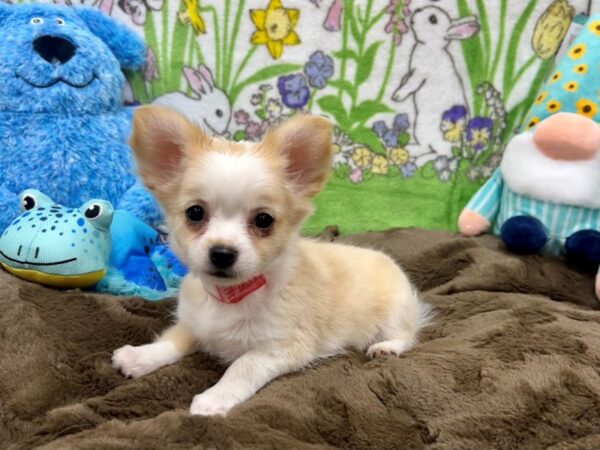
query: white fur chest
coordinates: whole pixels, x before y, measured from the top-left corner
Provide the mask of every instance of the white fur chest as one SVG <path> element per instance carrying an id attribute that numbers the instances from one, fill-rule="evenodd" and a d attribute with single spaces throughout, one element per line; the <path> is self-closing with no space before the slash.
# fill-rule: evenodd
<path id="1" fill-rule="evenodd" d="M 254 349 L 271 347 L 275 343 L 287 335 L 284 331 L 286 327 L 285 316 L 277 305 L 263 293 L 259 292 L 250 295 L 238 304 L 229 304 L 221 303 L 203 292 L 193 299 L 180 295 L 177 314 L 179 321 L 186 325 L 198 340 L 202 350 L 219 357 L 228 362 L 232 361 L 248 351 Z"/>

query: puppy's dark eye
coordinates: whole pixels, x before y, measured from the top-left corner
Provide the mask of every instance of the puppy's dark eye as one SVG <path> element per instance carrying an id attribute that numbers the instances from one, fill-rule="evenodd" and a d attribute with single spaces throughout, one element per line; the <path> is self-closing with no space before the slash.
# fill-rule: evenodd
<path id="1" fill-rule="evenodd" d="M 188 219 L 192 222 L 199 222 L 203 220 L 204 216 L 204 211 L 202 207 L 198 205 L 193 205 L 186 210 L 186 215 Z"/>
<path id="2" fill-rule="evenodd" d="M 94 219 L 98 218 L 101 214 L 102 213 L 102 209 L 101 205 L 97 204 L 92 204 L 85 210 L 84 215 L 89 219 Z"/>
<path id="3" fill-rule="evenodd" d="M 255 217 L 254 222 L 257 228 L 264 230 L 265 230 L 269 229 L 272 225 L 274 221 L 273 217 L 266 213 L 260 213 Z"/>
<path id="4" fill-rule="evenodd" d="M 434 25 L 438 23 L 438 20 L 436 15 L 431 15 L 429 18 L 429 22 Z"/>
<path id="5" fill-rule="evenodd" d="M 217 109 L 215 112 L 216 116 L 220 118 L 223 117 L 223 111 L 221 109 Z"/>
<path id="6" fill-rule="evenodd" d="M 29 195 L 27 195 L 23 197 L 22 204 L 23 202 L 23 208 L 26 210 L 30 210 L 36 207 L 36 201 L 34 197 Z"/>

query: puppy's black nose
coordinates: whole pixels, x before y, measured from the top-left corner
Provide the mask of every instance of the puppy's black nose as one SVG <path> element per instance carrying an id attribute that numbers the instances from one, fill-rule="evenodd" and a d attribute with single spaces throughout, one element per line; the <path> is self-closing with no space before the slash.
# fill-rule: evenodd
<path id="1" fill-rule="evenodd" d="M 76 53 L 76 47 L 68 40 L 60 37 L 47 35 L 39 37 L 33 41 L 33 48 L 43 59 L 52 64 L 64 64 L 70 60 Z"/>
<path id="2" fill-rule="evenodd" d="M 237 260 L 238 254 L 237 250 L 229 247 L 215 246 L 210 249 L 209 254 L 210 260 L 215 267 L 219 269 L 226 269 L 231 267 L 235 262 Z"/>

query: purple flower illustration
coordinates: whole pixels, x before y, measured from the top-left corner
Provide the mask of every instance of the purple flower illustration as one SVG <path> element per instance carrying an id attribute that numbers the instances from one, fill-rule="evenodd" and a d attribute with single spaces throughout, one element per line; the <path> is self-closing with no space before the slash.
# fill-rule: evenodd
<path id="1" fill-rule="evenodd" d="M 467 129 L 466 139 L 471 148 L 476 151 L 480 151 L 488 145 L 492 137 L 492 132 L 494 123 L 492 119 L 483 117 L 475 117 L 468 122 Z"/>
<path id="2" fill-rule="evenodd" d="M 328 80 L 333 76 L 334 70 L 334 64 L 332 58 L 320 50 L 313 53 L 304 67 L 304 72 L 308 78 L 309 85 L 316 88 L 320 89 L 324 88 Z"/>
<path id="3" fill-rule="evenodd" d="M 467 110 L 465 106 L 461 105 L 455 105 L 450 109 L 444 112 L 442 116 L 442 120 L 447 121 L 453 123 L 466 119 L 467 115 Z"/>
<path id="4" fill-rule="evenodd" d="M 449 142 L 461 142 L 466 128 L 467 110 L 465 106 L 460 105 L 456 105 L 442 114 L 442 119 L 440 127 L 442 132 L 444 133 L 444 139 Z"/>
<path id="5" fill-rule="evenodd" d="M 300 73 L 279 77 L 277 84 L 279 92 L 282 98 L 283 103 L 290 108 L 299 109 L 306 105 L 308 101 L 310 93 L 304 76 Z"/>
<path id="6" fill-rule="evenodd" d="M 390 16 L 389 20 L 384 29 L 386 33 L 391 33 L 393 36 L 394 43 L 397 47 L 402 41 L 403 35 L 407 33 L 409 29 L 407 21 L 411 13 L 409 6 L 411 0 L 390 0 L 388 5 L 385 9 L 385 12 Z"/>

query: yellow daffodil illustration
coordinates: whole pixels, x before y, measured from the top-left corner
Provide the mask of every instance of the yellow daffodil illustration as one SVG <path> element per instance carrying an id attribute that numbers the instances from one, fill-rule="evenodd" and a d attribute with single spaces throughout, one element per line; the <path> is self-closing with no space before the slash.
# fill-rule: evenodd
<path id="1" fill-rule="evenodd" d="M 199 0 L 184 0 L 185 11 L 181 11 L 178 13 L 178 17 L 181 23 L 185 24 L 189 23 L 196 34 L 206 34 L 206 27 L 203 19 L 200 13 L 200 9 Z"/>
<path id="2" fill-rule="evenodd" d="M 546 10 L 539 19 L 535 27 L 532 41 L 533 49 L 540 58 L 545 59 L 551 58 L 557 51 L 560 45 L 567 33 L 576 9 L 569 4 L 567 0 L 555 0 Z"/>
<path id="3" fill-rule="evenodd" d="M 282 4 L 281 0 L 271 0 L 266 10 L 251 10 L 250 12 L 252 21 L 257 28 L 251 38 L 251 43 L 255 45 L 260 45 L 265 44 L 272 58 L 277 59 L 281 57 L 284 45 L 291 46 L 300 44 L 300 39 L 294 29 L 299 19 L 299 9 L 294 9 L 284 8 Z"/>
<path id="4" fill-rule="evenodd" d="M 600 36 L 600 20 L 596 20 L 592 22 L 591 22 L 588 27 L 589 31 L 596 35 L 596 36 Z"/>
<path id="5" fill-rule="evenodd" d="M 559 70 L 552 75 L 551 80 L 550 78 L 551 83 L 554 83 L 560 80 L 562 76 L 562 74 Z"/>

